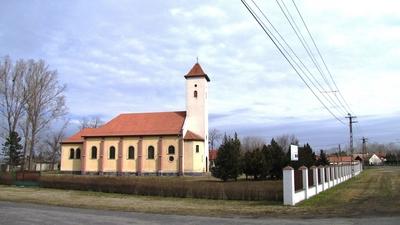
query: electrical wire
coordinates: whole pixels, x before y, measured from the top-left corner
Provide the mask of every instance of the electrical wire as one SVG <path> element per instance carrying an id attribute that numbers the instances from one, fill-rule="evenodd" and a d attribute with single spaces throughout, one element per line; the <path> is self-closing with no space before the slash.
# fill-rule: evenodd
<path id="1" fill-rule="evenodd" d="M 241 0 L 242 3 L 246 8 L 261 27 L 263 30 L 278 49 L 279 51 L 295 71 L 296 73 L 301 79 L 312 93 L 318 100 L 329 113 L 337 120 L 341 123 L 345 125 L 345 123 L 334 114 L 320 98 L 306 81 L 300 73 L 299 71 L 289 59 L 288 57 L 290 57 L 294 63 L 298 66 L 301 71 L 306 75 L 305 73 L 297 63 L 296 63 L 279 41 L 265 25 L 264 23 L 259 17 L 247 3 L 245 0 Z M 285 50 L 286 54 L 284 52 Z"/>

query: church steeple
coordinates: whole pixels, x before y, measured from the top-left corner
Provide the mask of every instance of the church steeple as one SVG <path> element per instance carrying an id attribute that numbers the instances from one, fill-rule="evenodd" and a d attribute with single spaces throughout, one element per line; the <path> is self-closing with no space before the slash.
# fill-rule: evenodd
<path id="1" fill-rule="evenodd" d="M 210 81 L 210 80 L 208 76 L 203 70 L 198 62 L 197 62 L 188 73 L 184 76 L 187 80 L 187 78 L 196 77 L 204 77 L 209 83 Z"/>

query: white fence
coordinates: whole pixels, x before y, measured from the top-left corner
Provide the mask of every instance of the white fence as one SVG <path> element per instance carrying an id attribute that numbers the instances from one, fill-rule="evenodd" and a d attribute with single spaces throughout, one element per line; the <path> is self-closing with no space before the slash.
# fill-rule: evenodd
<path id="1" fill-rule="evenodd" d="M 317 194 L 334 186 L 351 178 L 353 169 L 355 177 L 362 171 L 362 163 L 356 163 L 352 165 L 337 165 L 313 167 L 308 168 L 304 166 L 300 167 L 299 171 L 295 171 L 292 167 L 288 166 L 283 169 L 283 195 L 284 205 L 294 205 Z M 309 172 L 312 172 L 312 176 L 309 177 Z"/>

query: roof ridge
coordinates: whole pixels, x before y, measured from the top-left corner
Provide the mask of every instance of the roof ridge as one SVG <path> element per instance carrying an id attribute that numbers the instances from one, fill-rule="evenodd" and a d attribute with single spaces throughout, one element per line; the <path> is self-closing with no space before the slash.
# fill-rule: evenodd
<path id="1" fill-rule="evenodd" d="M 152 112 L 136 112 L 126 113 L 122 113 L 118 114 L 118 116 L 123 115 L 130 115 L 145 114 L 150 114 L 165 113 L 186 113 L 186 111 L 154 111 Z"/>

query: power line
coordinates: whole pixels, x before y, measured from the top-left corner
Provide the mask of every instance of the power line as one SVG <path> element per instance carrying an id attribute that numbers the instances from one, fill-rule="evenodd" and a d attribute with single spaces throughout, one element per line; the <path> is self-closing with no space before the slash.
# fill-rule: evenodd
<path id="1" fill-rule="evenodd" d="M 345 115 L 349 112 L 345 110 L 347 110 L 342 103 L 337 97 L 335 94 L 337 101 L 338 99 L 339 106 L 336 102 L 329 94 L 330 93 L 335 93 L 335 92 L 324 73 L 321 68 L 312 51 L 304 37 L 296 22 L 287 7 L 285 3 L 281 0 L 282 4 L 283 5 L 280 4 L 278 0 L 276 0 L 276 2 L 294 32 L 302 45 L 306 51 L 312 62 L 327 85 L 330 91 L 324 91 L 321 93 L 327 93 L 330 100 L 332 100 L 334 106 L 343 111 L 339 112 L 344 114 L 342 115 Z M 312 77 L 316 80 L 318 85 L 323 89 L 324 89 L 322 86 L 312 74 Z"/>
<path id="2" fill-rule="evenodd" d="M 296 53 L 286 41 L 285 39 L 275 27 L 265 14 L 256 3 L 252 0 L 251 0 L 252 2 L 265 19 L 271 26 L 272 28 L 277 34 L 299 62 L 313 79 L 314 79 L 314 81 L 309 77 L 299 65 L 290 55 L 280 43 L 279 40 L 277 40 L 283 49 L 289 56 L 293 61 L 299 68 L 312 85 L 313 86 L 317 89 L 319 93 L 323 93 L 325 90 L 322 86 L 307 67 Z M 340 106 L 335 105 L 332 98 L 328 99 L 325 95 L 321 95 L 334 107 L 332 108 L 336 109 Z M 277 39 L 272 33 L 270 30 L 271 35 L 276 39 Z M 261 22 L 266 28 L 266 25 L 261 21 Z M 317 83 L 320 88 L 319 89 L 315 83 Z M 343 113 L 346 114 L 346 112 Z M 341 113 L 340 111 L 339 114 Z"/>
<path id="3" fill-rule="evenodd" d="M 293 4 L 295 7 L 310 37 L 315 48 L 316 48 L 317 52 L 323 63 L 335 87 L 348 109 L 348 112 L 353 113 L 348 104 L 341 93 L 335 81 L 334 80 L 332 75 L 318 47 L 317 46 L 311 33 L 297 6 L 294 0 L 292 0 Z"/>
<path id="4" fill-rule="evenodd" d="M 273 43 L 278 49 L 279 51 L 295 71 L 296 73 L 301 79 L 309 89 L 312 93 L 329 113 L 337 120 L 344 125 L 345 123 L 334 114 L 318 96 L 306 81 L 300 73 L 298 69 L 300 69 L 303 73 L 316 88 L 318 89 L 305 73 L 304 71 L 291 56 L 278 40 L 259 17 L 248 4 L 245 0 L 241 0 L 242 3 L 250 13 L 266 34 Z M 252 0 L 253 3 L 259 10 L 264 16 L 265 19 L 269 22 L 272 27 L 278 34 L 286 45 L 287 45 L 289 49 L 291 49 L 284 39 L 279 33 L 273 25 L 254 1 Z M 301 64 L 302 62 L 297 56 L 293 50 L 291 50 L 293 54 L 297 57 Z M 293 63 L 289 60 L 289 56 L 293 62 Z M 303 65 L 308 71 L 307 66 L 306 68 L 304 64 Z M 297 69 L 294 64 L 299 68 Z"/>

